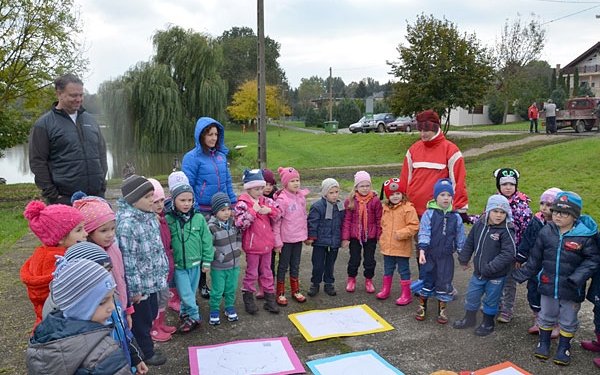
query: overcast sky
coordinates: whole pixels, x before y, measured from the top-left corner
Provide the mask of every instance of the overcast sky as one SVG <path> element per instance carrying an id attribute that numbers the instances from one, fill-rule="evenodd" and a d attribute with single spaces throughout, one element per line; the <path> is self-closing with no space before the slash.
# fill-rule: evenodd
<path id="1" fill-rule="evenodd" d="M 397 46 L 405 43 L 406 26 L 415 22 L 417 15 L 422 13 L 454 22 L 461 32 L 474 33 L 485 45 L 492 45 L 499 36 L 507 19 L 514 20 L 520 13 L 523 20 L 529 20 L 533 11 L 547 30 L 547 42 L 540 59 L 548 61 L 552 67 L 558 64 L 565 65 L 584 52 L 600 40 L 600 18 L 600 1 L 519 0 L 264 0 L 265 20 L 265 34 L 281 44 L 280 62 L 292 87 L 298 87 L 301 79 L 313 76 L 327 77 L 331 66 L 334 75 L 342 78 L 346 84 L 369 76 L 383 84 L 392 78 L 386 61 L 398 60 Z M 89 70 L 84 78 L 86 90 L 94 94 L 102 81 L 116 78 L 140 61 L 148 61 L 153 54 L 151 37 L 158 30 L 164 30 L 170 24 L 208 34 L 215 38 L 233 27 L 251 27 L 256 33 L 257 1 L 251 0 L 75 0 L 84 24 L 84 36 L 87 57 L 90 61 Z"/>

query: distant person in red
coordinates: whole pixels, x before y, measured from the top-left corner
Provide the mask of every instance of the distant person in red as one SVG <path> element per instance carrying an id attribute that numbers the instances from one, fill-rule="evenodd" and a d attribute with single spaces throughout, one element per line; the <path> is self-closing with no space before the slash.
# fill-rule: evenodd
<path id="1" fill-rule="evenodd" d="M 530 133 L 533 133 L 533 127 L 535 124 L 535 133 L 539 133 L 538 128 L 539 109 L 538 108 L 536 102 L 534 101 L 532 105 L 528 108 L 528 116 L 530 123 Z"/>
<path id="2" fill-rule="evenodd" d="M 465 181 L 466 177 L 466 172 L 463 155 L 455 144 L 446 139 L 440 128 L 440 120 L 437 113 L 430 109 L 420 113 L 416 116 L 417 126 L 421 139 L 412 145 L 408 150 L 405 156 L 400 177 L 400 191 L 405 191 L 413 204 L 420 219 L 426 209 L 427 202 L 433 199 L 433 186 L 440 178 L 449 178 L 452 182 L 455 193 L 453 203 L 454 209 L 460 213 L 463 222 L 468 223 L 467 213 L 468 207 L 468 198 Z"/>

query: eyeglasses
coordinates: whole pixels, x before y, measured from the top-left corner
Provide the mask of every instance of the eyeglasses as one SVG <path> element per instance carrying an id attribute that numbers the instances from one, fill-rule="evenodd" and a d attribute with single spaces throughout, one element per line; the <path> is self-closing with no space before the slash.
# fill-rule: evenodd
<path id="1" fill-rule="evenodd" d="M 560 211 L 552 211 L 552 215 L 556 215 L 560 217 L 565 218 L 569 216 L 570 214 L 568 212 Z"/>

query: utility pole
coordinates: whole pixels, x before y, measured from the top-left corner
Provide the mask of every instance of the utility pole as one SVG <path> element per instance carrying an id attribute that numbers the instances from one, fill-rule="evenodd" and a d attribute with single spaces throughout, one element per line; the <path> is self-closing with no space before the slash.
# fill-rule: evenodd
<path id="1" fill-rule="evenodd" d="M 267 120 L 266 115 L 266 97 L 265 66 L 264 15 L 264 0 L 257 0 L 257 17 L 258 23 L 257 27 L 258 41 L 258 47 L 257 62 L 258 70 L 257 74 L 258 88 L 258 122 L 257 126 L 258 132 L 258 165 L 261 169 L 267 167 L 267 156 L 266 147 L 267 143 L 266 138 L 266 124 Z"/>
<path id="2" fill-rule="evenodd" d="M 332 100 L 332 69 L 330 66 L 329 87 L 329 121 L 332 121 L 332 105 L 333 107 Z"/>

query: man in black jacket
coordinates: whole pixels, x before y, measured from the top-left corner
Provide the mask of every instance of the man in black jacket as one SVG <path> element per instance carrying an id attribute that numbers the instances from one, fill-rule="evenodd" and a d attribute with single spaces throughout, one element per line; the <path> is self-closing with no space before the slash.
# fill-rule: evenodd
<path id="1" fill-rule="evenodd" d="M 106 175 L 108 170 L 106 152 L 106 145 L 98 125 L 92 116 L 88 114 L 82 106 L 83 100 L 83 82 L 76 76 L 72 74 L 65 74 L 54 81 L 58 101 L 52 104 L 51 110 L 39 118 L 34 124 L 31 131 L 29 143 L 29 160 L 30 168 L 35 176 L 35 183 L 42 191 L 42 195 L 49 204 L 61 203 L 70 205 L 71 196 L 79 189 L 87 194 L 103 197 L 106 189 Z"/>

